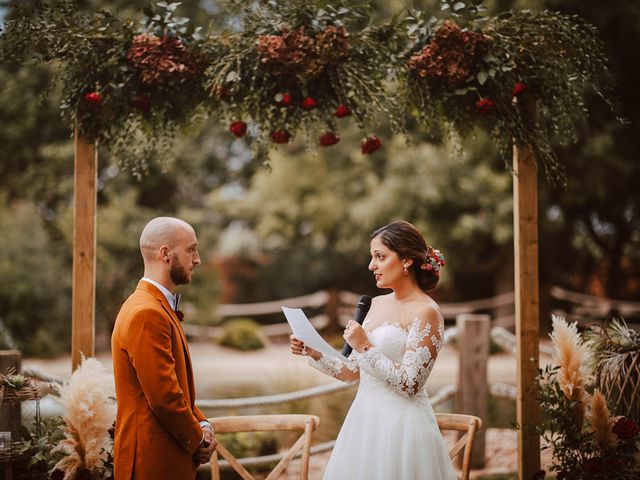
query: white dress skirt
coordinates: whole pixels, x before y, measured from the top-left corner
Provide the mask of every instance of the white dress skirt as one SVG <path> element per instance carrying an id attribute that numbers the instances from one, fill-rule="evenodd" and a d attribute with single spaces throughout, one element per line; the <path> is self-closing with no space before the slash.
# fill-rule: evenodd
<path id="1" fill-rule="evenodd" d="M 360 381 L 356 396 L 343 423 L 324 474 L 324 480 L 455 480 L 457 477 L 436 421 L 435 415 L 425 389 L 425 384 L 442 343 L 443 330 L 442 325 L 432 334 L 431 326 L 416 319 L 408 330 L 396 324 L 383 323 L 368 334 L 373 347 L 363 353 L 354 352 L 348 362 L 341 362 L 338 358 L 326 357 L 310 363 L 316 368 L 337 378 L 344 377 L 344 373 L 359 371 Z"/>

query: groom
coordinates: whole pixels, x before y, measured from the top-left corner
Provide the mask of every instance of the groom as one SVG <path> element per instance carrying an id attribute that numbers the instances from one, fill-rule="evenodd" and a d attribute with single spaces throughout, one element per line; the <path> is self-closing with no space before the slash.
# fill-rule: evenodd
<path id="1" fill-rule="evenodd" d="M 208 462 L 217 445 L 212 428 L 201 411 L 195 405 L 194 378 L 186 339 L 180 323 L 183 315 L 177 309 L 177 299 L 172 293 L 176 286 L 190 283 L 194 269 L 200 262 L 195 231 L 189 224 L 176 218 L 160 217 L 151 220 L 144 228 L 140 238 L 140 248 L 144 262 L 144 275 L 131 295 L 122 306 L 116 320 L 112 337 L 112 350 L 117 402 L 117 414 L 113 453 L 115 480 L 156 480 L 167 479 L 186 480 L 195 478 L 196 466 Z"/>

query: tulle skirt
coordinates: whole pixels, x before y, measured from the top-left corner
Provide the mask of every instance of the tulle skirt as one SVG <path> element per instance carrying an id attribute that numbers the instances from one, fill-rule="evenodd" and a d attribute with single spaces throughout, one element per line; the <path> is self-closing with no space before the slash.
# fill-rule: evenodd
<path id="1" fill-rule="evenodd" d="M 456 480 L 457 477 L 436 421 L 435 415 L 427 396 L 423 393 L 418 396 L 407 398 L 389 388 L 385 390 L 377 388 L 372 391 L 364 391 L 361 387 L 344 421 L 324 474 L 324 480 Z"/>

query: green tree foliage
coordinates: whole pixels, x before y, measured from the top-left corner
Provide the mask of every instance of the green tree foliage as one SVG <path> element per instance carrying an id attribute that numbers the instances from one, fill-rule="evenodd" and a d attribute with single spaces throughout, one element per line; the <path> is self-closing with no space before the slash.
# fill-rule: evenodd
<path id="1" fill-rule="evenodd" d="M 561 162 L 566 165 L 569 182 L 567 190 L 544 189 L 545 194 L 540 200 L 551 209 L 541 227 L 545 235 L 542 248 L 545 252 L 547 273 L 555 280 L 581 290 L 587 290 L 594 278 L 599 291 L 612 298 L 637 298 L 640 292 L 637 279 L 640 275 L 640 164 L 640 92 L 636 85 L 636 72 L 640 70 L 640 60 L 635 47 L 640 41 L 640 3 L 614 0 L 605 4 L 596 1 L 548 0 L 544 4 L 550 8 L 578 14 L 597 27 L 603 40 L 617 86 L 621 114 L 629 123 L 621 126 L 610 114 L 600 98 L 594 97 L 588 100 L 587 107 L 590 112 L 587 125 L 577 144 L 559 151 Z"/>
<path id="2" fill-rule="evenodd" d="M 496 293 L 495 283 L 512 261 L 511 178 L 490 142 L 482 135 L 466 140 L 466 157 L 412 126 L 412 145 L 406 146 L 402 139 L 381 134 L 384 149 L 366 158 L 356 151 L 360 138 L 355 131 L 344 131 L 340 145 L 316 153 L 293 146 L 274 152 L 267 169 L 243 140 L 236 140 L 214 118 L 178 137 L 173 164 L 152 163 L 140 181 L 118 167 L 118 160 L 101 149 L 99 167 L 97 301 L 98 348 L 106 348 L 116 312 L 143 272 L 136 241 L 146 220 L 156 215 L 177 215 L 195 224 L 204 262 L 182 299 L 195 308 L 185 312 L 190 321 L 207 321 L 219 297 L 228 291 L 228 299 L 248 301 L 282 298 L 333 286 L 369 294 L 375 289 L 367 269 L 370 230 L 396 218 L 404 218 L 415 223 L 431 243 L 446 254 L 448 262 L 438 296 L 458 301 Z M 604 293 L 623 298 L 636 296 L 640 246 L 638 171 L 640 95 L 634 85 L 638 59 L 633 50 L 640 39 L 639 6 L 620 0 L 601 5 L 591 0 L 503 1 L 489 2 L 496 10 L 513 7 L 549 7 L 583 16 L 599 28 L 618 83 L 623 115 L 632 123 L 622 128 L 599 98 L 589 99 L 590 116 L 578 146 L 558 151 L 570 182 L 567 189 L 548 188 L 541 174 L 541 280 L 587 291 L 594 274 L 603 272 Z M 0 256 L 0 316 L 26 354 L 45 354 L 67 349 L 70 341 L 70 304 L 73 177 L 73 149 L 69 126 L 60 119 L 58 90 L 43 101 L 41 96 L 53 79 L 48 67 L 11 68 L 0 64 L 0 236 L 4 247 Z M 184 1 L 180 12 L 198 26 L 227 20 L 210 2 Z M 139 17 L 147 1 L 84 1 L 83 8 L 116 8 L 122 16 Z M 397 13 L 406 1 L 385 2 L 375 13 L 382 17 Z"/>

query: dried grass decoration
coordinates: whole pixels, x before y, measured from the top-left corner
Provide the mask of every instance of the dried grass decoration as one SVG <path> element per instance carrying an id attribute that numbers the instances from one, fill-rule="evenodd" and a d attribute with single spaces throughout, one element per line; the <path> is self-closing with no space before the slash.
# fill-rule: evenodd
<path id="1" fill-rule="evenodd" d="M 64 472 L 64 480 L 71 480 L 89 474 L 93 477 L 104 469 L 104 465 L 112 445 L 108 431 L 115 419 L 116 411 L 114 378 L 95 358 L 83 359 L 81 365 L 59 389 L 60 400 L 64 408 L 65 438 L 53 451 L 62 451 L 66 455 L 55 465 L 54 469 Z"/>
<path id="2" fill-rule="evenodd" d="M 36 399 L 39 397 L 38 390 L 36 386 L 31 379 L 26 377 L 21 374 L 16 374 L 14 368 L 10 368 L 5 374 L 0 373 L 0 407 L 4 401 L 5 402 L 23 401 Z"/>
<path id="3" fill-rule="evenodd" d="M 568 324 L 564 318 L 553 316 L 553 331 L 551 338 L 554 348 L 553 360 L 555 364 L 559 366 L 559 371 L 557 377 L 558 382 L 566 398 L 574 405 L 573 412 L 575 416 L 576 425 L 581 428 L 584 419 L 585 409 L 585 402 L 587 395 L 585 388 L 591 373 L 589 366 L 591 362 L 591 356 L 590 352 L 578 333 L 576 323 Z"/>
<path id="4" fill-rule="evenodd" d="M 593 367 L 596 377 L 596 384 L 603 394 L 609 401 L 614 414 L 631 418 L 640 423 L 640 334 L 627 326 L 623 318 L 611 318 L 602 326 L 592 324 L 585 333 L 589 347 L 594 352 L 593 361 Z"/>
<path id="5" fill-rule="evenodd" d="M 20 426 L 19 423 L 14 424 L 14 421 L 19 422 L 20 403 L 29 400 L 37 400 L 39 397 L 39 392 L 37 387 L 31 379 L 16 373 L 15 368 L 12 367 L 4 373 L 0 373 L 0 408 L 4 404 L 9 406 L 2 414 L 8 415 L 9 419 L 4 419 L 4 426 L 3 430 L 10 430 L 3 434 L 9 437 L 3 437 L 0 441 L 0 462 L 9 459 L 14 459 L 22 453 L 23 442 L 18 439 L 17 431 Z M 17 416 L 13 416 L 17 411 Z"/>

